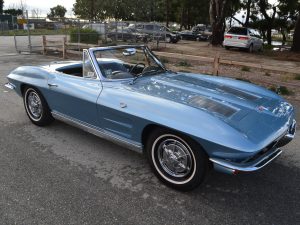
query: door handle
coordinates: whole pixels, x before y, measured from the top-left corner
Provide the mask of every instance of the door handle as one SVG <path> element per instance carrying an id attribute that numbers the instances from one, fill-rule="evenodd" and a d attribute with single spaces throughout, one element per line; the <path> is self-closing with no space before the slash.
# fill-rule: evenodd
<path id="1" fill-rule="evenodd" d="M 121 109 L 122 108 L 126 108 L 127 106 L 127 104 L 122 102 L 120 104 Z"/>
<path id="2" fill-rule="evenodd" d="M 55 84 L 48 83 L 48 86 L 51 87 L 59 87 L 57 86 L 59 85 Z"/>

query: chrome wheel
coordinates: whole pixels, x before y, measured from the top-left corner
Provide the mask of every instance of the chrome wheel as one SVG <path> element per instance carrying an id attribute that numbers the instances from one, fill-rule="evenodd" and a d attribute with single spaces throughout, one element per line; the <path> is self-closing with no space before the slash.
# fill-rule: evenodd
<path id="1" fill-rule="evenodd" d="M 42 117 L 43 109 L 42 103 L 40 98 L 36 91 L 32 89 L 28 89 L 26 92 L 25 97 L 25 104 L 28 114 L 32 120 L 38 121 Z"/>
<path id="2" fill-rule="evenodd" d="M 158 147 L 158 158 L 160 165 L 166 173 L 172 176 L 177 177 L 183 177 L 187 176 L 190 172 L 193 164 L 191 155 L 189 151 L 185 145 L 179 141 L 175 139 L 167 139 L 160 143 Z"/>
<path id="3" fill-rule="evenodd" d="M 174 184 L 186 184 L 194 178 L 196 170 L 196 162 L 194 154 L 190 146 L 181 138 L 175 135 L 171 134 L 164 134 L 158 137 L 157 137 L 152 146 L 151 155 L 152 161 L 157 172 L 167 181 Z"/>

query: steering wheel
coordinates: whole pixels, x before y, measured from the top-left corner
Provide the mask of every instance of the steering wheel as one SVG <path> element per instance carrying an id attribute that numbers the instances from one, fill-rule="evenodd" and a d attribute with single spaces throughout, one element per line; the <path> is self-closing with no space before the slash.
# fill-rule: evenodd
<path id="1" fill-rule="evenodd" d="M 143 67 L 143 71 L 146 66 L 144 63 L 138 63 L 134 65 L 129 72 L 132 73 L 132 71 L 140 65 L 144 66 Z"/>

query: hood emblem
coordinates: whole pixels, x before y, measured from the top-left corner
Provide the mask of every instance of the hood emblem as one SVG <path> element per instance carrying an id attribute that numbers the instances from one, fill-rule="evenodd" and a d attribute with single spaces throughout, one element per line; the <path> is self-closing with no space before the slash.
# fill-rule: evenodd
<path id="1" fill-rule="evenodd" d="M 259 106 L 258 109 L 257 107 L 258 111 L 262 111 L 260 112 L 264 111 L 268 111 L 269 109 L 263 106 Z"/>

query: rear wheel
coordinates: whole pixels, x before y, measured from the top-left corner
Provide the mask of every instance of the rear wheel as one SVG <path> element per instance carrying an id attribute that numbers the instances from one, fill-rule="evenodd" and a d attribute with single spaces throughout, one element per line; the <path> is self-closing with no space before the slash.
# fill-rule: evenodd
<path id="1" fill-rule="evenodd" d="M 170 187 L 182 191 L 188 191 L 194 189 L 202 183 L 208 170 L 208 158 L 202 148 L 195 141 L 184 135 L 165 129 L 156 129 L 151 134 L 147 141 L 146 146 L 148 160 L 157 177 Z"/>
<path id="2" fill-rule="evenodd" d="M 167 36 L 165 40 L 166 40 L 167 43 L 171 43 L 171 37 Z"/>
<path id="3" fill-rule="evenodd" d="M 251 44 L 248 49 L 249 54 L 250 53 L 253 53 L 253 44 Z"/>
<path id="4" fill-rule="evenodd" d="M 228 46 L 224 46 L 226 50 L 229 50 L 231 48 Z"/>
<path id="5" fill-rule="evenodd" d="M 41 93 L 35 88 L 31 87 L 27 87 L 24 91 L 23 99 L 26 112 L 30 120 L 35 124 L 39 126 L 45 126 L 49 124 L 54 120 L 51 114 L 50 110 L 46 101 Z"/>

